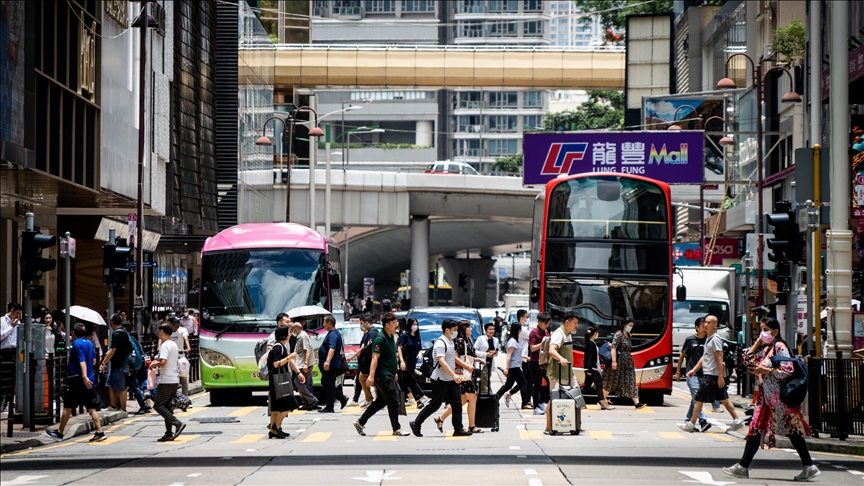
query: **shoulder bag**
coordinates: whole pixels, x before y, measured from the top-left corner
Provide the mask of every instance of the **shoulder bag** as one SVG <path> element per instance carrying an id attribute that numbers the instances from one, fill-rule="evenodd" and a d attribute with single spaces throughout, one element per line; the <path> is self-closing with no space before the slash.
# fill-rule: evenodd
<path id="1" fill-rule="evenodd" d="M 459 376 L 460 376 L 462 382 L 468 382 L 472 380 L 472 373 L 473 373 L 471 369 L 461 369 Z M 465 363 L 470 364 L 472 363 L 471 358 L 470 359 L 467 352 L 468 350 L 468 343 L 463 339 L 464 353 L 462 359 Z"/>
<path id="2" fill-rule="evenodd" d="M 777 380 L 780 385 L 780 398 L 783 403 L 789 407 L 797 407 L 802 404 L 807 394 L 808 388 L 808 373 L 807 368 L 803 360 L 795 357 L 778 356 L 776 349 L 777 342 L 775 341 L 771 358 L 772 368 L 779 368 L 783 362 L 789 362 L 793 364 L 794 371 L 792 376 L 783 380 Z M 785 342 L 781 341 L 786 346 L 787 350 L 791 348 Z"/>
<path id="3" fill-rule="evenodd" d="M 278 400 L 279 399 L 288 396 L 293 396 L 294 392 L 293 385 L 293 375 L 289 369 L 284 368 L 289 365 L 284 365 L 276 370 L 277 372 L 272 374 L 271 378 L 274 382 L 274 399 Z M 282 346 L 280 343 L 276 345 Z"/>

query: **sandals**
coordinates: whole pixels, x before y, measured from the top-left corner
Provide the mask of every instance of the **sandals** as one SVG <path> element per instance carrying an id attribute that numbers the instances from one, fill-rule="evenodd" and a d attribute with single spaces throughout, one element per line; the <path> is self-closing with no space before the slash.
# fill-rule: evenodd
<path id="1" fill-rule="evenodd" d="M 485 432 L 481 429 L 475 426 L 471 426 L 473 427 L 469 427 L 468 431 L 472 433 L 473 434 L 478 434 L 483 433 Z"/>
<path id="2" fill-rule="evenodd" d="M 434 417 L 434 421 L 439 431 L 439 432 L 443 433 L 443 420 L 440 419 L 440 417 L 436 417 L 435 419 Z"/>

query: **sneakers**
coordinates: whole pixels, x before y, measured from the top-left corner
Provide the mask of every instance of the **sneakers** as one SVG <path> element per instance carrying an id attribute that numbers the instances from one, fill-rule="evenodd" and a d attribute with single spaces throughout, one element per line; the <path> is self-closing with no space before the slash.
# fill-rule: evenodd
<path id="1" fill-rule="evenodd" d="M 820 475 L 821 472 L 815 465 L 811 465 L 804 468 L 800 474 L 794 477 L 794 481 L 808 481 L 813 478 Z"/>
<path id="2" fill-rule="evenodd" d="M 697 430 L 695 426 L 690 422 L 686 422 L 678 424 L 677 423 L 677 427 L 683 431 L 690 433 L 692 433 L 696 431 Z"/>
<path id="3" fill-rule="evenodd" d="M 453 437 L 468 437 L 472 435 L 472 432 L 469 431 L 464 429 L 460 429 L 462 430 L 457 430 L 453 432 Z"/>
<path id="4" fill-rule="evenodd" d="M 342 409 L 346 408 L 348 400 L 346 396 L 345 398 L 344 396 L 339 400 L 341 409 Z"/>
<path id="5" fill-rule="evenodd" d="M 701 431 L 703 433 L 708 431 L 712 426 L 707 420 L 701 420 L 699 423 Z"/>
<path id="6" fill-rule="evenodd" d="M 176 439 L 183 431 L 186 427 L 186 423 L 181 423 L 180 425 L 176 426 L 176 429 L 173 435 L 172 440 Z"/>
<path id="7" fill-rule="evenodd" d="M 107 439 L 106 435 L 102 432 L 98 432 L 94 434 L 94 436 L 88 441 L 92 443 L 98 442 L 101 442 Z"/>
<path id="8" fill-rule="evenodd" d="M 406 407 L 416 407 L 417 403 L 414 399 L 409 399 L 408 401 L 407 399 Z"/>
<path id="9" fill-rule="evenodd" d="M 364 401 L 360 406 L 360 408 L 365 410 L 366 409 L 370 406 L 372 402 L 368 401 Z"/>
<path id="10" fill-rule="evenodd" d="M 734 431 L 736 431 L 740 429 L 744 426 L 744 421 L 739 418 L 734 420 L 732 424 L 730 425 L 729 430 Z"/>
<path id="11" fill-rule="evenodd" d="M 739 464 L 737 462 L 734 466 L 726 467 L 722 468 L 722 471 L 726 474 L 733 477 L 740 478 L 749 479 L 749 469 L 743 467 Z"/>
<path id="12" fill-rule="evenodd" d="M 648 404 L 641 402 L 639 402 L 635 404 L 634 407 L 636 410 L 642 409 L 648 406 L 646 405 Z"/>
<path id="13" fill-rule="evenodd" d="M 173 441 L 174 439 L 174 434 L 170 432 L 166 432 L 161 438 L 157 439 L 157 442 L 164 442 Z"/>
<path id="14" fill-rule="evenodd" d="M 416 407 L 419 411 L 420 410 L 424 408 L 426 404 L 424 400 L 422 399 L 416 401 Z"/>
<path id="15" fill-rule="evenodd" d="M 522 406 L 523 411 L 524 410 L 532 410 L 536 407 L 534 407 L 529 403 Z"/>
<path id="16" fill-rule="evenodd" d="M 509 392 L 505 394 L 505 407 L 509 408 L 510 404 L 512 400 L 511 398 L 511 394 Z"/>
<path id="17" fill-rule="evenodd" d="M 542 408 L 538 407 L 534 409 L 533 414 L 534 415 L 545 415 L 545 413 Z"/>
<path id="18" fill-rule="evenodd" d="M 422 433 L 421 432 L 420 426 L 413 421 L 409 422 L 409 427 L 414 435 L 418 437 L 423 437 Z"/>
<path id="19" fill-rule="evenodd" d="M 403 432 L 401 429 L 397 429 L 393 431 L 392 435 L 401 437 L 408 436 L 411 434 L 407 432 Z"/>
<path id="20" fill-rule="evenodd" d="M 64 438 L 63 434 L 61 433 L 57 430 L 46 430 L 45 432 L 47 436 L 53 439 L 58 442 L 63 440 Z"/>
<path id="21" fill-rule="evenodd" d="M 364 432 L 365 427 L 358 422 L 360 421 L 356 421 L 352 423 L 355 429 L 360 436 L 366 436 L 365 431 Z"/>
<path id="22" fill-rule="evenodd" d="M 151 412 L 153 408 L 149 407 L 144 407 L 135 412 L 135 415 L 144 415 Z"/>
<path id="23" fill-rule="evenodd" d="M 539 406 L 539 407 L 545 415 L 546 411 L 547 405 L 546 403 L 541 403 Z"/>
<path id="24" fill-rule="evenodd" d="M 359 406 L 359 403 L 356 401 L 352 399 L 347 402 L 346 407 L 350 407 Z"/>

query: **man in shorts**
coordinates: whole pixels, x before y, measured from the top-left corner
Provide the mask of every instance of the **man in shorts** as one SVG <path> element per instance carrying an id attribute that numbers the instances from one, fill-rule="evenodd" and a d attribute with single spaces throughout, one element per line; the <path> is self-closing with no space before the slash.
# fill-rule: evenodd
<path id="1" fill-rule="evenodd" d="M 725 388 L 723 353 L 723 342 L 717 333 L 718 325 L 718 318 L 712 315 L 705 317 L 707 336 L 704 346 L 704 354 L 697 364 L 685 375 L 689 378 L 695 376 L 701 368 L 703 374 L 695 398 L 695 405 L 689 421 L 677 425 L 679 429 L 692 433 L 698 430 L 696 423 L 704 403 L 711 403 L 717 400 L 723 405 L 733 418 L 733 422 L 730 426 L 729 430 L 738 430 L 743 427 L 743 420 L 738 416 Z"/>
<path id="2" fill-rule="evenodd" d="M 65 428 L 73 410 L 80 406 L 84 406 L 90 415 L 96 432 L 89 442 L 101 442 L 107 439 L 101 427 L 101 421 L 96 410 L 99 404 L 95 388 L 94 368 L 96 363 L 96 355 L 94 347 L 83 324 L 77 323 L 73 329 L 73 333 L 76 338 L 69 351 L 67 389 L 63 402 L 64 408 L 59 427 L 55 430 L 45 430 L 48 436 L 58 441 L 63 441 Z"/>
<path id="3" fill-rule="evenodd" d="M 110 338 L 110 349 L 106 354 L 100 367 L 100 371 L 105 369 L 106 363 L 110 363 L 107 385 L 109 389 L 111 409 L 126 411 L 126 404 L 128 393 L 128 388 L 126 380 L 129 367 L 126 361 L 132 351 L 130 337 L 122 327 L 123 320 L 119 314 L 113 314 L 109 324 L 113 332 Z"/>
<path id="4" fill-rule="evenodd" d="M 550 391 L 557 389 L 559 384 L 558 379 L 559 375 L 566 381 L 565 386 L 571 385 L 572 377 L 572 365 L 569 360 L 572 359 L 572 343 L 571 334 L 575 331 L 578 324 L 578 318 L 576 314 L 572 312 L 568 312 L 563 317 L 563 322 L 561 326 L 550 335 L 549 358 L 549 362 L 546 376 Z M 552 428 L 552 417 L 551 412 L 552 406 L 546 408 L 545 412 L 546 418 L 546 428 L 543 433 L 550 436 Z M 562 368 L 569 368 L 567 373 L 562 373 Z"/>

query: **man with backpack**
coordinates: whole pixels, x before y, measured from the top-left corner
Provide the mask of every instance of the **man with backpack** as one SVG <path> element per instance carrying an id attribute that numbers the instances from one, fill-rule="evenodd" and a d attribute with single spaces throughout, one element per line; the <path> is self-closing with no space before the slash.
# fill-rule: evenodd
<path id="1" fill-rule="evenodd" d="M 365 399 L 365 403 L 361 406 L 364 408 L 369 406 L 373 400 L 372 388 L 367 383 L 369 376 L 372 357 L 371 354 L 371 343 L 378 337 L 379 331 L 375 328 L 371 315 L 367 314 L 361 318 L 361 328 L 365 334 L 361 337 L 360 348 L 356 354 L 348 360 L 358 360 L 358 376 L 355 382 L 355 394 L 349 406 L 358 404 L 360 390 L 362 389 Z M 356 383 L 360 383 L 358 388 Z"/>
<path id="2" fill-rule="evenodd" d="M 538 322 L 536 327 L 529 332 L 529 367 L 530 375 L 528 379 L 532 380 L 532 393 L 534 405 L 534 410 L 533 415 L 545 415 L 546 409 L 546 405 L 549 395 L 548 382 L 545 388 L 543 384 L 543 379 L 546 373 L 545 368 L 546 364 L 541 365 L 540 359 L 541 349 L 545 347 L 545 354 L 548 360 L 548 348 L 549 336 L 548 327 L 552 317 L 546 312 L 538 314 Z"/>
<path id="3" fill-rule="evenodd" d="M 695 320 L 695 329 L 696 333 L 686 338 L 681 348 L 677 369 L 674 377 L 677 382 L 681 377 L 681 366 L 685 363 L 685 374 L 694 368 L 703 355 L 706 335 L 705 326 L 705 320 L 702 316 Z M 696 395 L 699 389 L 699 382 L 704 372 L 700 370 L 692 377 L 687 377 L 686 382 L 691 394 L 691 403 L 684 421 L 690 421 L 695 407 Z M 701 432 L 707 432 L 711 427 L 711 425 L 704 416 L 704 412 L 699 412 L 698 417 Z"/>
<path id="4" fill-rule="evenodd" d="M 130 337 L 122 327 L 123 318 L 118 314 L 113 314 L 109 323 L 112 330 L 109 349 L 100 366 L 100 371 L 104 371 L 108 362 L 109 366 L 108 380 L 106 384 L 109 388 L 110 406 L 115 410 L 126 411 L 126 404 L 128 391 L 127 378 L 131 367 L 127 360 L 132 353 Z"/>
<path id="5" fill-rule="evenodd" d="M 123 324 L 124 330 L 129 334 L 131 347 L 133 351 L 134 357 L 131 361 L 130 372 L 127 378 L 127 384 L 139 406 L 139 409 L 135 415 L 142 415 L 150 412 L 151 408 L 146 403 L 140 384 L 146 380 L 146 372 L 143 365 L 144 362 L 143 357 L 144 355 L 143 350 L 137 338 L 132 332 L 132 324 L 126 320 Z"/>

